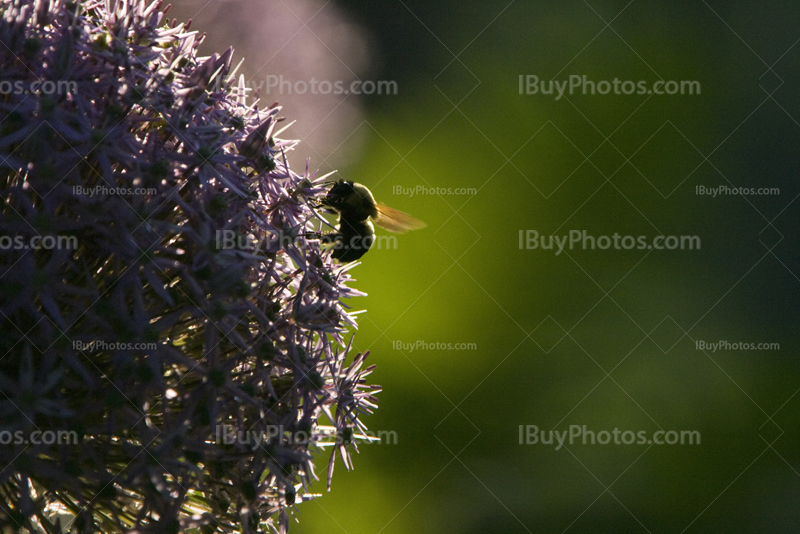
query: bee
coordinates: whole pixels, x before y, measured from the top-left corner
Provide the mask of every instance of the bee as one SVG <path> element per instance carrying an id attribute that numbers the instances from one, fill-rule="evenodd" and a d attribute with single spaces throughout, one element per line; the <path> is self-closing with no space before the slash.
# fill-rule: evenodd
<path id="1" fill-rule="evenodd" d="M 359 259 L 368 251 L 375 239 L 374 227 L 370 219 L 383 228 L 393 232 L 400 233 L 426 227 L 425 223 L 405 213 L 376 202 L 368 188 L 361 184 L 351 181 L 340 180 L 334 184 L 324 199 L 319 201 L 321 205 L 331 208 L 339 215 L 337 231 L 319 235 L 323 243 L 334 244 L 333 258 L 345 263 Z"/>

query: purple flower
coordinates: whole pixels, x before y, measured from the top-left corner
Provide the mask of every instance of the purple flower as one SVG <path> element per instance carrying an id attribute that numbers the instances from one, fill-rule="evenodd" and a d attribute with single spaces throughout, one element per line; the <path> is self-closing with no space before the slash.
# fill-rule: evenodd
<path id="1" fill-rule="evenodd" d="M 201 39 L 185 25 L 168 22 L 159 4 L 133 0 L 87 2 L 5 0 L 0 25 L 0 293 L 0 429 L 23 440 L 0 443 L 0 529 L 60 532 L 59 520 L 72 518 L 81 529 L 109 532 L 255 531 L 286 531 L 294 504 L 312 498 L 313 460 L 327 445 L 335 445 L 328 476 L 329 488 L 336 450 L 349 469 L 349 452 L 366 430 L 359 417 L 375 408 L 377 387 L 366 385 L 365 352 L 346 364 L 352 341 L 344 338 L 357 324 L 341 300 L 363 294 L 349 287 L 349 266 L 337 266 L 316 241 L 304 238 L 322 224 L 310 201 L 326 194 L 325 177 L 292 171 L 286 158 L 297 142 L 280 139 L 280 107 L 248 103 L 231 67 L 233 50 L 202 59 L 195 54 Z M 34 438 L 65 435 L 67 443 Z"/>

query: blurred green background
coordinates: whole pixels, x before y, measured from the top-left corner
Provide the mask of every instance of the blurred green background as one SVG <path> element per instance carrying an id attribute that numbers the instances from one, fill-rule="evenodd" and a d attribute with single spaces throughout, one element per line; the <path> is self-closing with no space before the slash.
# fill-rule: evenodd
<path id="1" fill-rule="evenodd" d="M 349 79 L 397 81 L 398 94 L 328 98 L 315 115 L 330 133 L 326 139 L 310 139 L 319 124 L 298 124 L 288 131 L 310 144 L 293 156 L 297 169 L 309 155 L 313 166 L 368 185 L 378 200 L 426 221 L 428 228 L 400 236 L 396 250 L 372 250 L 353 271 L 359 289 L 370 295 L 350 302 L 361 314 L 354 345 L 379 366 L 371 378 L 384 387 L 376 414 L 364 419 L 372 431 L 396 432 L 397 444 L 363 445 L 349 474 L 338 462 L 330 494 L 318 483 L 319 500 L 299 506 L 294 533 L 583 532 L 800 532 L 800 465 L 798 332 L 800 175 L 800 5 L 795 1 L 738 1 L 434 2 L 343 0 L 329 3 L 287 2 L 222 2 L 197 15 L 195 28 L 209 33 L 210 52 L 232 45 L 250 51 L 244 73 L 257 79 L 281 74 L 280 57 L 313 46 L 316 60 L 339 66 Z M 549 250 L 520 248 L 520 231 L 562 236 L 584 230 L 591 236 L 699 236 L 701 250 Z M 699 81 L 701 94 L 563 95 L 519 94 L 519 75 L 563 82 L 575 75 L 599 81 Z M 694 445 L 616 444 L 520 444 L 520 425 L 562 432 L 577 424 L 593 431 L 698 431 L 702 442 Z M 313 95 L 270 95 L 265 100 L 282 100 L 287 118 L 320 101 Z M 779 188 L 771 195 L 697 195 L 699 187 Z M 276 34 L 259 15 L 263 9 L 284 16 L 280 43 L 258 44 Z M 698 349 L 718 342 L 779 344 L 770 350 Z M 394 194 L 416 188 L 475 188 L 473 194 Z M 358 108 L 339 122 L 328 118 L 345 102 Z M 352 39 L 357 28 L 361 45 L 337 54 L 341 40 Z M 177 3 L 178 11 L 191 17 L 204 3 Z M 250 26 L 239 26 L 234 5 L 245 6 Z M 437 350 L 436 344 L 475 344 L 468 350 Z"/>

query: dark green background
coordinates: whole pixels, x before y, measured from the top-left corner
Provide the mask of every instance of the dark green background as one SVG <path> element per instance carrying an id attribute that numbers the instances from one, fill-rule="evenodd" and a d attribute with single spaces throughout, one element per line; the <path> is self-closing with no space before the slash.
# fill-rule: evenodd
<path id="1" fill-rule="evenodd" d="M 800 261 L 798 254 L 800 103 L 800 6 L 795 2 L 606 2 L 339 1 L 339 6 L 367 30 L 376 61 L 367 78 L 398 81 L 399 95 L 364 98 L 368 131 L 363 153 L 339 175 L 370 186 L 377 199 L 427 221 L 428 228 L 401 236 L 397 250 L 372 250 L 354 272 L 357 288 L 370 294 L 351 303 L 361 314 L 355 344 L 379 366 L 372 378 L 384 387 L 376 415 L 363 419 L 373 431 L 396 431 L 398 444 L 363 445 L 350 474 L 338 463 L 332 490 L 300 508 L 295 533 L 586 532 L 796 532 L 800 530 L 798 308 Z M 701 95 L 567 95 L 563 98 L 518 94 L 519 74 L 566 80 L 575 73 L 593 80 L 699 80 Z M 519 444 L 519 424 L 563 431 L 580 424 L 591 430 L 698 430 L 703 437 L 700 445 L 570 445 L 556 452 L 553 446 Z M 583 229 L 591 235 L 698 235 L 702 250 L 574 250 L 563 253 L 518 248 L 520 229 L 560 235 Z M 709 196 L 695 194 L 697 186 L 780 187 L 779 196 Z M 697 350 L 696 341 L 779 343 L 780 350 Z M 394 196 L 397 187 L 478 188 L 476 195 Z M 475 343 L 477 350 L 393 350 L 392 342 Z"/>

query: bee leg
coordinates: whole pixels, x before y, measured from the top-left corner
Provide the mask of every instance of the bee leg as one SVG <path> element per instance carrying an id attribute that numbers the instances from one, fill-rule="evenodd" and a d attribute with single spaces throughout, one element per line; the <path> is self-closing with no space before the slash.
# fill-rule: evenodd
<path id="1" fill-rule="evenodd" d="M 374 234 L 363 235 L 356 233 L 346 235 L 341 232 L 326 232 L 324 233 L 313 233 L 303 234 L 303 236 L 308 238 L 317 239 L 322 243 L 328 245 L 333 245 L 333 251 L 331 257 L 343 263 L 345 263 L 359 259 L 369 250 L 374 240 Z"/>
<path id="2" fill-rule="evenodd" d="M 342 234 L 338 232 L 323 232 L 321 233 L 309 233 L 301 234 L 304 238 L 314 239 L 318 240 L 324 244 L 333 244 L 342 240 Z"/>

